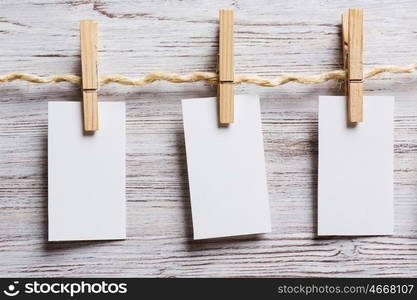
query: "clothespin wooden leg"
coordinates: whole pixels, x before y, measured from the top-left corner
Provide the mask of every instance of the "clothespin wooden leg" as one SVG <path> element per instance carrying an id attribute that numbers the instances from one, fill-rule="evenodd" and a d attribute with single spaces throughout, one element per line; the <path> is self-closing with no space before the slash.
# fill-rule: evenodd
<path id="1" fill-rule="evenodd" d="M 98 106 L 97 97 L 98 83 L 97 60 L 98 24 L 90 20 L 84 20 L 80 22 L 81 59 L 82 65 L 82 79 L 83 103 L 84 131 L 93 132 L 99 129 L 98 116 Z"/>
<path id="2" fill-rule="evenodd" d="M 349 82 L 348 85 L 349 92 L 348 93 L 348 112 L 349 122 L 352 123 L 359 123 L 363 121 L 363 83 L 361 82 Z"/>
<path id="3" fill-rule="evenodd" d="M 344 69 L 346 73 L 345 82 L 344 80 L 345 86 L 345 95 L 348 96 L 348 38 L 349 40 L 348 33 L 349 33 L 348 28 L 349 21 L 348 18 L 349 14 L 350 13 L 346 12 L 342 14 L 342 49 L 343 69 Z"/>
<path id="4" fill-rule="evenodd" d="M 363 9 L 349 9 L 348 13 L 344 13 L 342 16 L 342 29 L 343 51 L 343 62 L 346 73 L 346 80 L 345 91 L 348 101 L 348 121 L 353 124 L 358 123 L 363 121 Z"/>
<path id="5" fill-rule="evenodd" d="M 218 97 L 219 103 L 219 121 L 220 125 L 225 126 L 234 122 L 234 42 L 233 33 L 234 15 L 232 10 L 221 10 L 219 15 L 220 19 L 219 25 L 220 29 L 219 36 L 219 63 L 218 67 L 219 71 Z"/>

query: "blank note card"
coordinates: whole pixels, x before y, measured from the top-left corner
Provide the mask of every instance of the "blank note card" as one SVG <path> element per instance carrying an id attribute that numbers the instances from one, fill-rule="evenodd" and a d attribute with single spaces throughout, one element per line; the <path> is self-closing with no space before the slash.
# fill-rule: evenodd
<path id="1" fill-rule="evenodd" d="M 265 169 L 263 140 L 262 136 L 259 99 L 255 96 L 235 96 L 235 122 L 227 128 L 218 128 L 217 103 L 216 98 L 188 99 L 182 101 L 189 184 L 191 199 L 194 239 L 200 239 L 270 232 L 271 227 Z"/>
<path id="2" fill-rule="evenodd" d="M 99 115 L 100 129 L 92 135 L 84 135 L 82 124 L 82 104 L 78 102 L 49 102 L 48 107 L 48 183 L 49 196 L 48 205 L 49 227 L 49 241 L 80 240 L 99 240 L 124 239 L 126 235 L 125 225 L 125 104 L 116 102 L 99 102 Z"/>
<path id="3" fill-rule="evenodd" d="M 319 164 L 318 187 L 318 235 L 388 235 L 393 234 L 393 119 L 394 101 L 393 97 L 378 96 L 364 97 L 364 121 L 353 128 L 347 126 L 346 97 L 338 97 L 322 96 L 319 100 Z"/>

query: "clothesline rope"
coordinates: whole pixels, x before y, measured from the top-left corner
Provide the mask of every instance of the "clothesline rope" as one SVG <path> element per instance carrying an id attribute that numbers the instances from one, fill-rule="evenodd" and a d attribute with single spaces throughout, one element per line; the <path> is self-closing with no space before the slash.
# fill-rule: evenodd
<path id="1" fill-rule="evenodd" d="M 100 85 L 114 83 L 123 85 L 140 86 L 152 83 L 156 81 L 165 81 L 173 83 L 187 83 L 200 81 L 204 81 L 213 84 L 218 84 L 218 74 L 213 72 L 195 72 L 183 75 L 167 72 L 154 72 L 139 78 L 131 78 L 123 76 L 106 76 L 100 78 Z M 237 75 L 234 82 L 237 85 L 244 83 L 252 84 L 265 87 L 274 87 L 286 84 L 292 82 L 296 82 L 302 84 L 318 84 L 337 79 L 344 79 L 346 75 L 344 70 L 336 70 L 316 75 L 284 75 L 271 79 L 261 77 L 252 75 Z M 33 83 L 48 83 L 67 82 L 79 85 L 81 84 L 81 77 L 76 75 L 57 75 L 45 77 L 22 73 L 12 73 L 0 77 L 0 83 L 10 82 L 16 80 L 21 80 Z M 417 63 L 404 66 L 382 66 L 376 67 L 364 73 L 364 78 L 368 79 L 380 74 L 385 73 L 399 74 L 404 73 L 412 73 L 417 71 Z"/>

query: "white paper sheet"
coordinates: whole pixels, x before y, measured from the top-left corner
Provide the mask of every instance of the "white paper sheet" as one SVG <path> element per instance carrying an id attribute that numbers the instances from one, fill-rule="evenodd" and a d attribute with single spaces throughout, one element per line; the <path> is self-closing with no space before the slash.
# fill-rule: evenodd
<path id="1" fill-rule="evenodd" d="M 84 135 L 82 125 L 82 104 L 78 102 L 49 102 L 48 107 L 48 180 L 49 188 L 48 212 L 49 220 L 49 241 L 80 240 L 98 240 L 121 239 L 126 238 L 125 211 L 125 104 L 116 102 L 99 102 L 99 114 L 100 130 L 93 135 Z"/>
<path id="2" fill-rule="evenodd" d="M 235 122 L 227 128 L 219 128 L 218 123 L 216 98 L 188 99 L 182 101 L 188 172 L 194 233 L 194 239 L 200 239 L 249 234 L 265 233 L 271 231 L 270 217 L 265 169 L 263 142 L 260 113 L 260 104 L 257 96 L 235 96 Z"/>
<path id="3" fill-rule="evenodd" d="M 378 96 L 364 97 L 364 121 L 353 128 L 347 126 L 346 102 L 345 97 L 338 97 L 322 96 L 319 100 L 319 164 L 318 187 L 318 235 L 386 235 L 393 234 L 393 121 L 394 97 Z"/>

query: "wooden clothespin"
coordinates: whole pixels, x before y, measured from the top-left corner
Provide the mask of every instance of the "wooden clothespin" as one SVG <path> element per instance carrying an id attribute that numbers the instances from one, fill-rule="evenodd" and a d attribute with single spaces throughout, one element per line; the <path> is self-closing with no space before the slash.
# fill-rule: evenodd
<path id="1" fill-rule="evenodd" d="M 219 34 L 219 61 L 218 65 L 219 79 L 218 89 L 219 113 L 219 122 L 221 126 L 226 126 L 234 122 L 234 40 L 233 35 L 234 17 L 233 10 L 220 10 L 219 16 L 220 20 L 219 25 L 220 29 Z"/>
<path id="2" fill-rule="evenodd" d="M 345 89 L 345 93 L 347 97 L 348 115 L 348 121 L 353 124 L 358 123 L 363 121 L 363 41 L 364 37 L 363 30 L 363 9 L 349 9 L 348 12 L 342 14 L 342 29 L 343 51 L 343 64 L 346 72 Z"/>
<path id="3" fill-rule="evenodd" d="M 97 23 L 91 20 L 82 20 L 80 23 L 81 58 L 82 68 L 82 80 L 83 102 L 84 131 L 93 132 L 99 130 L 98 115 L 97 91 L 99 85 L 98 81 L 97 60 L 98 27 Z"/>

